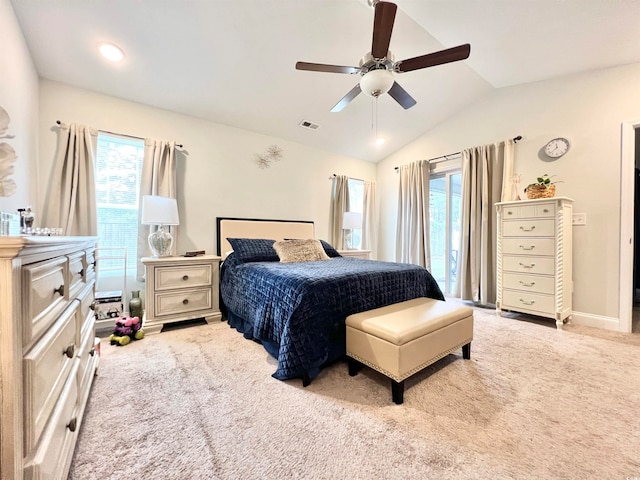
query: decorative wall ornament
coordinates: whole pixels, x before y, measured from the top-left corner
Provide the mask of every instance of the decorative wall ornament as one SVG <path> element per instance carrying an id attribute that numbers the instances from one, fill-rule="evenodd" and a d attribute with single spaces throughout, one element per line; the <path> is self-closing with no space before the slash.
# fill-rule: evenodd
<path id="1" fill-rule="evenodd" d="M 7 131 L 10 120 L 8 113 L 0 106 L 0 138 L 5 138 L 9 139 L 14 138 L 14 135 L 10 135 L 6 133 Z"/>
<path id="2" fill-rule="evenodd" d="M 265 153 L 255 155 L 256 159 L 255 160 L 259 167 L 259 168 L 264 169 L 270 167 L 272 162 L 276 162 L 282 160 L 282 149 L 276 145 L 272 145 L 267 148 Z"/>
<path id="3" fill-rule="evenodd" d="M 16 191 L 16 185 L 14 180 L 8 177 L 14 173 L 14 166 L 17 156 L 15 151 L 12 146 L 7 143 L 3 142 L 0 145 L 0 197 L 7 197 L 13 195 Z M 15 136 L 7 134 L 8 127 L 10 120 L 8 113 L 0 106 L 0 139 L 3 138 L 10 139 Z"/>

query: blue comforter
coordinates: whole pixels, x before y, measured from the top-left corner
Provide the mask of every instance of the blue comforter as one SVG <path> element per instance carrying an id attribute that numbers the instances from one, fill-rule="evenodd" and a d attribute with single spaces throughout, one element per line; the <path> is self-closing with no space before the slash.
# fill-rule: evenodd
<path id="1" fill-rule="evenodd" d="M 239 263 L 231 254 L 223 264 L 221 272 L 221 295 L 230 325 L 239 330 L 246 338 L 258 340 L 279 363 L 273 377 L 281 380 L 306 376 L 311 380 L 318 374 L 322 366 L 342 358 L 345 353 L 345 320 L 348 315 L 419 297 L 444 298 L 435 280 L 427 270 L 415 265 L 340 257 L 322 261 L 294 263 L 266 262 Z"/>

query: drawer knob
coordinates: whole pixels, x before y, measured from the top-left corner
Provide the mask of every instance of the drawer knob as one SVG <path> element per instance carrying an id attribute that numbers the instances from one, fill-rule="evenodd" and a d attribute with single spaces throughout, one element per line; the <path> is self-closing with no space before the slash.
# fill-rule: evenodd
<path id="1" fill-rule="evenodd" d="M 523 250 L 533 250 L 535 247 L 535 245 L 531 245 L 527 247 L 528 246 L 520 245 L 518 246 Z"/>
<path id="2" fill-rule="evenodd" d="M 184 275 L 182 278 L 183 281 L 187 281 L 189 278 L 189 276 L 188 275 Z"/>
<path id="3" fill-rule="evenodd" d="M 544 213 L 548 213 L 550 211 L 546 208 L 544 209 L 543 210 Z"/>
<path id="4" fill-rule="evenodd" d="M 524 268 L 529 268 L 529 269 L 534 267 L 535 265 L 535 263 L 532 263 L 528 265 L 524 264 L 521 262 L 519 262 L 519 265 Z"/>
<path id="5" fill-rule="evenodd" d="M 182 301 L 183 305 L 187 305 L 189 303 L 188 299 L 185 299 Z"/>
<path id="6" fill-rule="evenodd" d="M 518 282 L 523 286 L 528 287 L 533 287 L 535 284 L 535 282 L 526 283 L 522 281 Z"/>
<path id="7" fill-rule="evenodd" d="M 507 213 L 508 215 L 512 215 L 514 213 L 512 211 L 508 211 Z"/>
<path id="8" fill-rule="evenodd" d="M 78 273 L 79 276 L 83 276 L 84 274 L 84 269 L 81 269 Z"/>
<path id="9" fill-rule="evenodd" d="M 63 354 L 70 358 L 70 359 L 74 357 L 75 347 L 74 345 L 69 345 L 63 352 Z"/>
<path id="10" fill-rule="evenodd" d="M 526 301 L 521 298 L 519 300 L 522 304 L 530 306 L 534 304 L 535 302 L 534 300 L 528 301 Z"/>
<path id="11" fill-rule="evenodd" d="M 93 301 L 92 302 L 89 307 L 91 310 L 95 311 L 96 307 L 96 302 L 95 300 Z"/>
<path id="12" fill-rule="evenodd" d="M 522 226 L 518 227 L 520 228 L 520 230 L 527 232 L 533 231 L 535 229 L 535 225 L 534 225 L 529 228 L 528 229 Z"/>
<path id="13" fill-rule="evenodd" d="M 95 354 L 95 347 L 93 348 L 89 351 L 89 355 L 92 356 L 96 355 Z"/>
<path id="14" fill-rule="evenodd" d="M 97 264 L 97 260 L 93 260 L 93 262 L 91 262 L 91 265 L 95 268 Z"/>
<path id="15" fill-rule="evenodd" d="M 54 293 L 58 293 L 61 295 L 59 296 L 64 296 L 64 290 L 65 292 L 64 285 L 65 284 L 63 284 L 58 287 L 58 288 L 53 290 Z"/>
<path id="16" fill-rule="evenodd" d="M 67 425 L 67 427 L 71 432 L 75 432 L 77 427 L 77 420 L 74 416 Z"/>

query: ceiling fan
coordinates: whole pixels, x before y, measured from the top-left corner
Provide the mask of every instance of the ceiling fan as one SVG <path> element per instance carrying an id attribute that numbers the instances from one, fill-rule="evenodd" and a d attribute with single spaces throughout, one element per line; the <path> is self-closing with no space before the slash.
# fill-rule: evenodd
<path id="1" fill-rule="evenodd" d="M 411 108 L 416 102 L 394 79 L 394 73 L 401 73 L 467 59 L 470 53 L 470 45 L 466 44 L 405 60 L 395 61 L 392 53 L 388 50 L 397 9 L 397 5 L 393 3 L 379 0 L 367 0 L 375 7 L 372 44 L 371 51 L 360 60 L 358 67 L 321 64 L 304 62 L 296 62 L 296 69 L 301 70 L 335 73 L 358 74 L 362 76 L 360 82 L 351 90 L 332 108 L 331 112 L 339 112 L 358 95 L 362 92 L 375 98 L 387 92 L 395 100 L 405 109 Z"/>

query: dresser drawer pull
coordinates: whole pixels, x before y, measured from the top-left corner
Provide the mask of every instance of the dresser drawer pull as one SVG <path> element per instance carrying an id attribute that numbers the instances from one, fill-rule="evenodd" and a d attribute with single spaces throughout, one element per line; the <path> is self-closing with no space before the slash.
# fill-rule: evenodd
<path id="1" fill-rule="evenodd" d="M 95 300 L 93 301 L 92 302 L 89 307 L 91 310 L 95 311 L 96 306 L 96 302 Z"/>
<path id="2" fill-rule="evenodd" d="M 184 275 L 182 278 L 183 281 L 187 281 L 189 278 L 189 276 L 188 275 Z"/>
<path id="3" fill-rule="evenodd" d="M 95 261 L 91 262 L 91 265 L 95 268 L 97 265 L 97 260 L 93 260 Z"/>
<path id="4" fill-rule="evenodd" d="M 543 208 L 543 213 L 548 213 L 549 211 L 546 207 L 544 210 Z"/>
<path id="5" fill-rule="evenodd" d="M 512 215 L 514 213 L 511 211 L 507 211 L 508 216 L 509 215 Z"/>
<path id="6" fill-rule="evenodd" d="M 95 354 L 95 350 L 96 351 L 95 347 L 93 348 L 89 351 L 89 355 L 92 356 L 96 355 Z"/>
<path id="7" fill-rule="evenodd" d="M 528 302 L 520 298 L 519 300 L 522 304 L 530 306 L 534 304 L 535 302 L 536 301 L 532 300 Z"/>
<path id="8" fill-rule="evenodd" d="M 75 350 L 75 346 L 73 345 L 69 345 L 65 350 L 64 348 L 63 354 L 70 358 L 70 359 L 74 357 Z"/>
<path id="9" fill-rule="evenodd" d="M 531 228 L 528 228 L 528 229 L 522 226 L 518 227 L 521 228 L 519 229 L 526 232 L 530 232 L 534 230 L 535 229 L 535 225 L 531 226 Z"/>
<path id="10" fill-rule="evenodd" d="M 521 262 L 519 262 L 519 265 L 524 268 L 530 268 L 528 269 L 535 267 L 535 263 L 532 263 L 528 265 L 526 265 Z"/>
<path id="11" fill-rule="evenodd" d="M 74 416 L 67 425 L 67 427 L 71 432 L 75 432 L 77 427 L 77 420 Z"/>
<path id="12" fill-rule="evenodd" d="M 522 286 L 529 287 L 533 287 L 535 284 L 535 282 L 526 283 L 522 281 L 519 281 L 519 282 Z"/>
<path id="13" fill-rule="evenodd" d="M 53 290 L 53 293 L 58 293 L 61 295 L 59 296 L 64 296 L 64 290 L 65 292 L 64 285 L 65 284 L 63 284 L 58 287 L 58 288 Z"/>
<path id="14" fill-rule="evenodd" d="M 187 299 L 185 299 L 182 301 L 183 305 L 187 305 L 189 302 L 189 300 Z"/>
<path id="15" fill-rule="evenodd" d="M 79 276 L 83 276 L 84 274 L 84 269 L 81 269 L 78 273 Z"/>
<path id="16" fill-rule="evenodd" d="M 529 251 L 534 249 L 535 247 L 535 245 L 526 246 L 522 245 L 519 245 L 519 246 L 522 250 L 526 250 Z"/>

